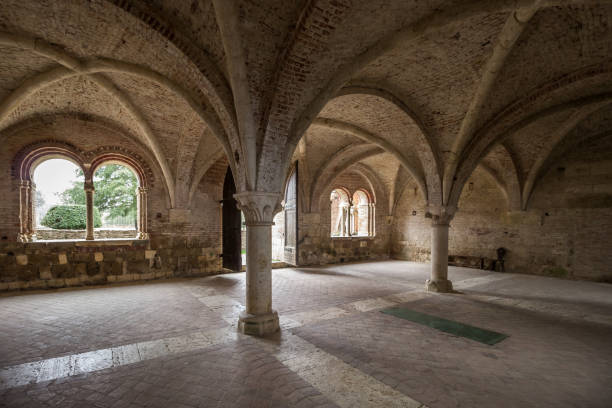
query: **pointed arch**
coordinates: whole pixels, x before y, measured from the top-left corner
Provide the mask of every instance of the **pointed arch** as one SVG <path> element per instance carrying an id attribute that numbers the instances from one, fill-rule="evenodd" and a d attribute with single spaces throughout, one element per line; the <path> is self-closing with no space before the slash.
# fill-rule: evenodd
<path id="1" fill-rule="evenodd" d="M 398 149 L 382 138 L 354 125 L 331 119 L 319 118 L 312 122 L 312 126 L 321 126 L 340 131 L 346 132 L 361 139 L 374 144 L 389 152 L 400 162 L 417 182 L 425 201 L 428 201 L 428 190 L 422 172 L 401 153 Z"/>
<path id="2" fill-rule="evenodd" d="M 494 146 L 502 142 L 511 135 L 517 132 L 538 120 L 562 111 L 595 105 L 612 101 L 612 93 L 604 93 L 575 100 L 550 107 L 537 112 L 523 119 L 509 127 L 491 140 L 483 137 L 479 142 L 468 149 L 458 168 L 456 179 L 453 184 L 449 198 L 449 205 L 456 206 L 463 187 L 465 183 L 476 166 L 480 163 L 481 159 L 489 153 Z"/>
<path id="3" fill-rule="evenodd" d="M 107 72 L 112 73 L 121 73 L 139 77 L 153 82 L 183 99 L 211 130 L 230 158 L 232 150 L 227 135 L 217 116 L 208 112 L 202 104 L 197 102 L 185 89 L 164 76 L 149 68 L 122 61 L 105 58 L 101 58 L 83 61 L 73 57 L 59 48 L 51 45 L 39 39 L 5 33 L 0 33 L 0 44 L 12 46 L 23 49 L 30 50 L 57 62 L 62 65 L 28 79 L 0 103 L 0 124 L 15 108 L 32 94 L 54 82 L 74 76 L 85 75 L 116 99 L 126 109 L 139 125 L 145 141 L 153 152 L 157 159 L 166 179 L 170 196 L 171 206 L 175 205 L 175 185 L 171 170 L 159 143 L 150 126 L 138 108 L 130 101 L 128 97 L 107 78 L 100 74 Z M 230 159 L 230 165 L 236 174 L 241 175 L 234 161 Z"/>

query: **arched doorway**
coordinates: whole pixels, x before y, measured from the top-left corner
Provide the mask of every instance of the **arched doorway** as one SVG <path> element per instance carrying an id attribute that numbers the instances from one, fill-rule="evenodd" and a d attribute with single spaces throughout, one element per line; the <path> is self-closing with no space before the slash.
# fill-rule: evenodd
<path id="1" fill-rule="evenodd" d="M 274 216 L 272 231 L 272 263 L 280 262 L 297 265 L 297 227 L 298 229 L 297 210 L 298 203 L 297 196 L 297 188 L 298 178 L 297 163 L 286 183 L 283 202 L 283 210 Z"/>
<path id="2" fill-rule="evenodd" d="M 236 189 L 233 176 L 230 168 L 228 167 L 225 177 L 223 189 L 222 212 L 222 249 L 223 267 L 235 271 L 240 271 L 242 266 L 241 251 L 241 212 L 238 208 L 234 196 Z"/>
<path id="3" fill-rule="evenodd" d="M 285 202 L 284 211 L 285 231 L 284 254 L 284 261 L 297 266 L 297 241 L 298 227 L 297 212 L 298 204 L 297 195 L 298 173 L 298 169 L 297 164 L 289 179 L 285 191 Z"/>

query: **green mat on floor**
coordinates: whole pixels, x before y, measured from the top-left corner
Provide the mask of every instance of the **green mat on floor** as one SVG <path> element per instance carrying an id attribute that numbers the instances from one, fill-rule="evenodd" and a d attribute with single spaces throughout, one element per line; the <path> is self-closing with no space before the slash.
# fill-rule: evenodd
<path id="1" fill-rule="evenodd" d="M 473 340 L 489 345 L 493 345 L 503 340 L 508 337 L 507 335 L 472 326 L 458 322 L 441 318 L 404 308 L 391 308 L 380 311 L 381 312 L 427 326 L 441 331 Z"/>

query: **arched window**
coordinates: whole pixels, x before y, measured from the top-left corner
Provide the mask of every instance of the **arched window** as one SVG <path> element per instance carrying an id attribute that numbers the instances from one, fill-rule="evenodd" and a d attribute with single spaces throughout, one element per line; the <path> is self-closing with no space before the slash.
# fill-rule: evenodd
<path id="1" fill-rule="evenodd" d="M 152 177 L 152 172 L 137 154 L 128 154 L 120 148 L 100 148 L 93 152 L 84 152 L 67 143 L 51 141 L 27 146 L 14 158 L 13 175 L 19 179 L 19 220 L 20 230 L 18 236 L 20 243 L 35 240 L 62 239 L 127 238 L 148 239 L 147 226 L 147 193 Z M 94 236 L 94 228 L 101 228 Z"/>
<path id="2" fill-rule="evenodd" d="M 107 162 L 98 167 L 93 175 L 94 195 L 94 207 L 98 209 L 101 215 L 101 220 L 102 228 L 112 231 L 134 231 L 134 235 L 137 228 L 137 191 L 139 184 L 136 174 L 128 167 L 117 163 Z"/>
<path id="3" fill-rule="evenodd" d="M 51 158 L 35 164 L 32 174 L 31 194 L 32 200 L 32 223 L 35 228 L 37 240 L 60 239 L 81 239 L 85 237 L 86 221 L 86 214 L 84 186 L 84 173 L 80 166 L 69 160 L 57 158 Z M 83 200 L 73 201 L 72 194 Z"/>
<path id="4" fill-rule="evenodd" d="M 349 195 L 342 189 L 334 189 L 331 193 L 330 197 L 331 203 L 331 236 L 335 237 L 350 236 L 350 226 L 349 221 L 350 215 L 350 206 Z"/>
<path id="5" fill-rule="evenodd" d="M 356 236 L 360 237 L 369 236 L 374 236 L 374 212 L 375 208 L 369 193 L 361 189 L 356 191 L 352 196 L 352 200 L 349 199 L 350 195 L 344 188 L 337 188 L 332 191 L 330 196 L 331 206 L 331 237 L 345 237 Z"/>
<path id="6" fill-rule="evenodd" d="M 368 236 L 373 235 L 371 212 L 371 204 L 368 196 L 363 190 L 358 190 L 353 194 L 352 209 L 351 213 L 352 217 L 351 227 L 352 225 L 351 235 L 358 236 Z"/>

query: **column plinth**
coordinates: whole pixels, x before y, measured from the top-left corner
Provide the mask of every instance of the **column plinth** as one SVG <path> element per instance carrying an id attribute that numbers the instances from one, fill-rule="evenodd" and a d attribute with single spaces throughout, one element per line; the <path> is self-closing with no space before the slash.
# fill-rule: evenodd
<path id="1" fill-rule="evenodd" d="M 247 230 L 246 255 L 246 308 L 239 317 L 238 328 L 242 333 L 246 334 L 262 336 L 273 333 L 279 330 L 278 313 L 272 309 L 272 286 L 271 259 L 272 245 L 271 230 L 274 215 L 280 210 L 280 203 L 281 197 L 280 193 L 250 192 L 234 194 L 240 209 L 244 212 Z"/>

